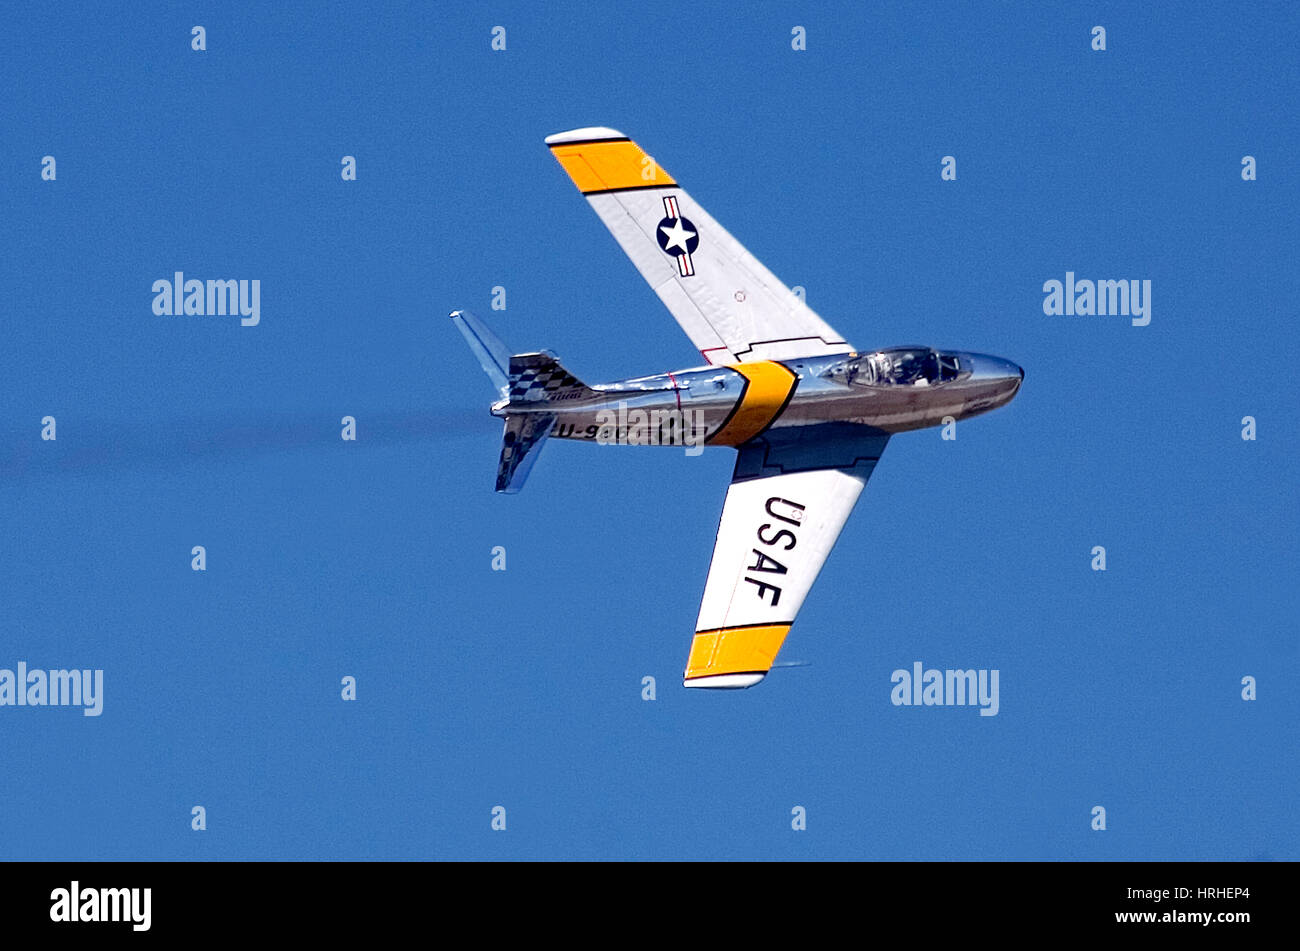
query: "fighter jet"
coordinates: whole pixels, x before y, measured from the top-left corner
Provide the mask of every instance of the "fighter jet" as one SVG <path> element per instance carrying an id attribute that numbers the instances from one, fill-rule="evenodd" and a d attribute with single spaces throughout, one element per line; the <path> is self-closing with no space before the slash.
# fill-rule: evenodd
<path id="1" fill-rule="evenodd" d="M 603 443 L 728 446 L 738 450 L 683 680 L 686 687 L 747 688 L 768 674 L 796 616 L 892 434 L 970 417 L 1004 405 L 1017 394 L 1025 374 L 1019 366 L 998 357 L 914 345 L 859 352 L 774 276 L 635 143 L 619 132 L 602 127 L 572 130 L 545 139 L 553 155 L 697 348 L 708 365 L 588 387 L 564 368 L 550 351 L 512 355 L 475 315 L 461 309 L 450 314 L 500 395 L 490 412 L 506 421 L 495 490 L 518 492 L 547 436 Z"/>

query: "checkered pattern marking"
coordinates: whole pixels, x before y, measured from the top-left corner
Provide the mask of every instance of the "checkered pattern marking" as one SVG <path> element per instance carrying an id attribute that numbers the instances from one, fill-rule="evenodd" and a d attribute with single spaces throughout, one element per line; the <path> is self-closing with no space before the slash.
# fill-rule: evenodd
<path id="1" fill-rule="evenodd" d="M 552 362 L 544 365 L 524 368 L 516 375 L 512 372 L 509 396 L 510 401 L 545 401 L 551 394 L 580 384 L 578 380 L 556 363 Z"/>

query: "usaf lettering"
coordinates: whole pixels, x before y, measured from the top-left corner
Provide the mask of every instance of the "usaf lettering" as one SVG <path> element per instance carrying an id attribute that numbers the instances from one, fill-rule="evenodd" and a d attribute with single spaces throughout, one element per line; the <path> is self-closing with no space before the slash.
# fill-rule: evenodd
<path id="1" fill-rule="evenodd" d="M 801 524 L 804 512 L 804 505 L 782 498 L 770 497 L 765 504 L 766 513 L 773 518 L 798 528 Z M 762 544 L 788 551 L 797 547 L 797 537 L 791 529 L 779 528 L 772 523 L 763 523 L 757 530 L 757 537 Z M 783 575 L 787 573 L 786 565 L 755 547 L 752 552 L 756 559 L 754 564 L 746 566 L 748 571 Z M 782 591 L 781 587 L 747 575 L 744 580 L 756 586 L 756 596 L 762 600 L 767 592 L 771 592 L 770 604 L 777 607 Z"/>

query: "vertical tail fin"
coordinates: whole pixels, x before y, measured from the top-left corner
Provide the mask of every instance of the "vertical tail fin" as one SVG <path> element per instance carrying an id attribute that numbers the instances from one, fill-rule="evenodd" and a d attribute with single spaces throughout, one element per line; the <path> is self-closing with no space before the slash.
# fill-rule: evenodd
<path id="1" fill-rule="evenodd" d="M 550 351 L 511 355 L 508 360 L 508 397 L 512 407 L 517 404 L 558 403 L 599 397 L 597 393 L 565 369 Z"/>

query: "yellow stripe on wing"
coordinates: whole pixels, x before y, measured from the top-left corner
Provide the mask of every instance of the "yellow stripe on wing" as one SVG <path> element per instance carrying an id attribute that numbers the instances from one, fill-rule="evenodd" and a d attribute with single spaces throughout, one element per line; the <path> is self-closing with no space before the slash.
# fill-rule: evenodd
<path id="1" fill-rule="evenodd" d="M 606 191 L 675 186 L 676 182 L 632 141 L 624 139 L 571 143 L 561 143 L 551 146 L 552 153 L 583 194 Z"/>
<path id="2" fill-rule="evenodd" d="M 766 673 L 770 668 L 790 628 L 790 624 L 754 625 L 697 632 L 694 636 L 685 674 L 686 680 L 704 677 L 742 673 Z"/>

